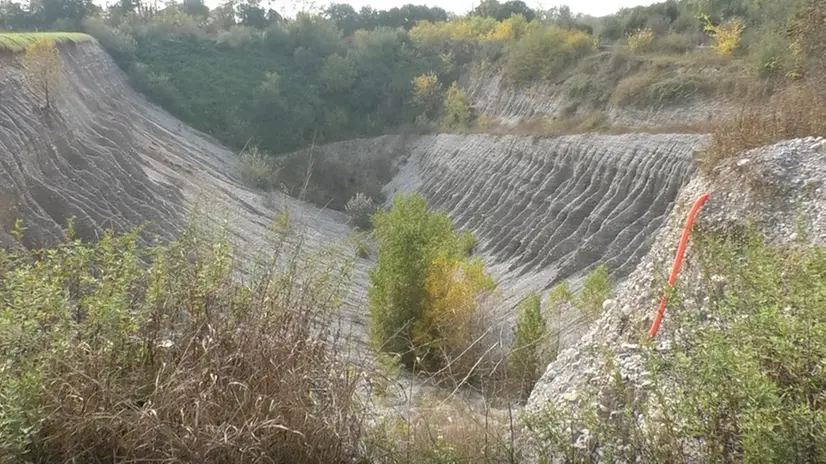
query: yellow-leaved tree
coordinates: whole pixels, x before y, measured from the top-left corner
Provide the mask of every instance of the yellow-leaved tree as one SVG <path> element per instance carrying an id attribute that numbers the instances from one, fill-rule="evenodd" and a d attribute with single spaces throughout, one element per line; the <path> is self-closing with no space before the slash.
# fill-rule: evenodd
<path id="1" fill-rule="evenodd" d="M 40 39 L 27 47 L 25 51 L 24 64 L 26 79 L 31 91 L 37 95 L 43 95 L 46 110 L 51 108 L 57 89 L 62 69 L 62 62 L 58 51 L 54 41 L 46 39 Z"/>
<path id="2" fill-rule="evenodd" d="M 469 261 L 463 258 L 455 258 L 442 255 L 433 261 L 428 271 L 425 283 L 426 298 L 421 317 L 413 326 L 413 344 L 419 351 L 418 355 L 420 359 L 435 362 L 437 367 L 441 367 L 455 360 L 470 348 L 479 331 L 475 324 L 478 320 L 479 299 L 482 295 L 495 291 L 497 285 L 487 273 L 481 260 L 477 259 Z"/>
<path id="3" fill-rule="evenodd" d="M 412 100 L 420 115 L 424 115 L 429 120 L 435 117 L 440 105 L 442 98 L 442 88 L 435 73 L 431 72 L 429 73 L 420 75 L 413 79 L 412 84 Z"/>
<path id="4" fill-rule="evenodd" d="M 703 19 L 705 23 L 704 29 L 716 40 L 715 49 L 718 55 L 725 56 L 730 55 L 739 45 L 744 27 L 743 22 L 738 18 L 734 18 L 720 25 L 715 25 L 711 23 L 708 15 L 703 15 Z"/>

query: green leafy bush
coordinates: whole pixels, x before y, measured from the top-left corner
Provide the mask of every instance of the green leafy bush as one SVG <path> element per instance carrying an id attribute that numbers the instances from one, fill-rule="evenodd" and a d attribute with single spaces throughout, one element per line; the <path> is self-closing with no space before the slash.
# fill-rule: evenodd
<path id="1" fill-rule="evenodd" d="M 464 91 L 457 86 L 455 81 L 446 92 L 444 104 L 444 115 L 442 121 L 442 127 L 449 131 L 459 131 L 467 129 L 471 118 L 470 103 Z"/>
<path id="2" fill-rule="evenodd" d="M 495 283 L 487 274 L 480 260 L 468 261 L 452 223 L 445 213 L 430 211 L 425 199 L 416 194 L 409 196 L 397 196 L 390 211 L 379 211 L 373 219 L 378 250 L 377 264 L 370 274 L 371 286 L 369 293 L 371 320 L 371 341 L 376 349 L 399 356 L 404 366 L 436 372 L 448 366 L 451 374 L 464 380 L 486 374 L 479 353 L 484 351 L 479 338 L 490 328 L 485 326 L 480 316 L 479 297 L 495 291 Z"/>
<path id="3" fill-rule="evenodd" d="M 541 311 L 541 299 L 538 293 L 532 293 L 519 305 L 513 343 L 509 356 L 510 378 L 517 382 L 524 398 L 528 395 L 543 373 L 545 368 L 553 355 L 550 351 L 549 333 L 546 322 Z"/>
<path id="4" fill-rule="evenodd" d="M 371 286 L 369 293 L 371 320 L 371 338 L 374 346 L 380 350 L 401 355 L 404 365 L 412 366 L 414 357 L 411 345 L 413 326 L 421 318 L 425 308 L 427 298 L 425 284 L 431 263 L 442 254 L 455 258 L 458 253 L 457 238 L 450 220 L 445 213 L 430 212 L 425 199 L 418 195 L 396 196 L 390 211 L 379 211 L 374 217 L 375 236 L 378 246 L 378 258 L 376 266 L 370 273 Z"/>
<path id="5" fill-rule="evenodd" d="M 512 81 L 516 83 L 524 83 L 535 80 L 551 79 L 586 55 L 593 51 L 593 42 L 591 37 L 579 30 L 572 30 L 554 26 L 530 32 L 508 49 L 504 69 L 505 75 Z"/>

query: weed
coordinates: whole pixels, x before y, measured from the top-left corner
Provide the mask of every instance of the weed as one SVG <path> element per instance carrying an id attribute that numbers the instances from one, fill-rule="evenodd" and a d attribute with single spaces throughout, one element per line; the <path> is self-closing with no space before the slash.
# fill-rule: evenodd
<path id="1" fill-rule="evenodd" d="M 59 32 L 41 32 L 37 33 L 0 33 L 0 51 L 5 51 L 14 53 L 23 52 L 29 46 L 41 40 L 47 40 L 57 44 L 73 44 L 96 41 L 93 37 L 89 35 L 81 33 Z"/>
<path id="2" fill-rule="evenodd" d="M 744 107 L 741 112 L 730 119 L 716 123 L 712 130 L 710 143 L 702 152 L 698 160 L 701 169 L 708 174 L 712 174 L 723 161 L 735 157 L 748 150 L 783 140 L 809 136 L 820 136 L 826 132 L 826 95 L 814 86 L 804 83 L 783 90 L 774 97 L 771 105 L 757 104 Z"/>
<path id="3" fill-rule="evenodd" d="M 273 157 L 253 146 L 249 147 L 240 154 L 239 159 L 239 167 L 242 180 L 250 186 L 263 190 L 272 190 L 275 186 L 276 180 L 278 177 L 279 168 Z"/>

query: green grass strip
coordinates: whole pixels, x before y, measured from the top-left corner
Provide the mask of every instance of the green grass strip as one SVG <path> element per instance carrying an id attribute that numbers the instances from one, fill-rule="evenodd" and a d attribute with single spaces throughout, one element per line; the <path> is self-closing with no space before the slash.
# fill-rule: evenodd
<path id="1" fill-rule="evenodd" d="M 94 38 L 84 33 L 60 32 L 42 32 L 40 33 L 0 33 L 0 51 L 5 51 L 15 53 L 24 51 L 29 45 L 43 39 L 48 39 L 53 41 L 58 44 L 71 43 L 77 43 L 94 41 Z"/>

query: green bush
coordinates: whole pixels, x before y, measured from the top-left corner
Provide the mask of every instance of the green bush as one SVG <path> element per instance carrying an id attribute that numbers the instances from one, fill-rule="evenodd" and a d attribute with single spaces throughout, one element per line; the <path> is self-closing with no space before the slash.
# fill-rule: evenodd
<path id="1" fill-rule="evenodd" d="M 583 282 L 583 286 L 578 295 L 576 305 L 585 315 L 595 319 L 602 313 L 603 303 L 611 296 L 612 287 L 607 268 L 603 263 L 597 267 L 586 276 Z"/>
<path id="2" fill-rule="evenodd" d="M 216 40 L 217 45 L 225 45 L 231 48 L 235 49 L 259 42 L 263 39 L 262 33 L 255 28 L 243 26 L 231 26 L 228 30 L 220 32 Z"/>
<path id="3" fill-rule="evenodd" d="M 444 213 L 430 211 L 425 199 L 418 194 L 408 196 L 396 196 L 390 211 L 379 211 L 373 219 L 378 250 L 377 264 L 370 274 L 371 286 L 369 293 L 371 320 L 371 339 L 376 349 L 400 355 L 404 365 L 412 366 L 414 360 L 412 342 L 413 325 L 421 318 L 425 308 L 427 295 L 425 284 L 431 263 L 439 256 L 445 254 L 450 257 L 458 257 L 457 237 L 449 217 Z"/>
<path id="4" fill-rule="evenodd" d="M 189 226 L 177 241 L 147 250 L 137 247 L 137 231 L 121 237 L 108 233 L 97 243 L 82 243 L 72 237 L 53 249 L 30 252 L 20 247 L 0 252 L 0 451 L 3 462 L 104 462 L 115 456 L 130 461 L 187 461 L 194 455 L 207 456 L 223 462 L 252 462 L 264 456 L 277 461 L 342 462 L 357 457 L 362 410 L 355 395 L 357 372 L 338 355 L 336 341 L 327 339 L 347 273 L 333 270 L 334 254 L 326 251 L 309 260 L 301 250 L 280 255 L 264 250 L 254 266 L 247 261 L 245 285 L 238 284 L 240 256 L 235 256 L 227 240 L 228 233 L 209 234 Z M 275 229 L 267 250 L 285 250 L 289 229 Z M 274 264 L 283 261 L 297 264 L 284 270 Z"/>
<path id="5" fill-rule="evenodd" d="M 446 92 L 444 105 L 444 115 L 442 121 L 442 126 L 445 130 L 452 131 L 459 131 L 467 129 L 471 118 L 470 103 L 464 91 L 458 88 L 455 81 Z"/>
<path id="6" fill-rule="evenodd" d="M 430 211 L 426 201 L 419 194 L 408 196 L 397 196 L 390 211 L 378 211 L 373 220 L 378 250 L 377 264 L 370 272 L 371 287 L 368 294 L 371 318 L 371 342 L 376 349 L 400 357 L 402 365 L 438 374 L 444 372 L 448 378 L 462 383 L 493 375 L 497 362 L 489 363 L 482 339 L 490 330 L 480 311 L 480 297 L 495 291 L 496 285 L 486 272 L 481 260 L 468 260 L 452 223 L 446 213 Z"/>
<path id="7" fill-rule="evenodd" d="M 82 27 L 83 31 L 92 36 L 104 47 L 109 54 L 119 62 L 131 59 L 137 49 L 137 43 L 133 37 L 127 33 L 117 28 L 111 27 L 102 20 L 98 18 L 85 18 L 82 23 Z"/>
<path id="8" fill-rule="evenodd" d="M 544 80 L 551 79 L 586 55 L 593 51 L 593 40 L 585 32 L 552 26 L 544 29 L 532 31 L 509 48 L 505 56 L 504 74 L 514 83 L 525 83 L 535 80 Z"/>
<path id="9" fill-rule="evenodd" d="M 509 356 L 509 375 L 511 379 L 517 382 L 522 395 L 525 400 L 543 373 L 548 363 L 555 355 L 550 348 L 549 334 L 546 322 L 541 311 L 541 297 L 536 293 L 532 293 L 519 305 L 514 335 L 514 339 Z"/>

